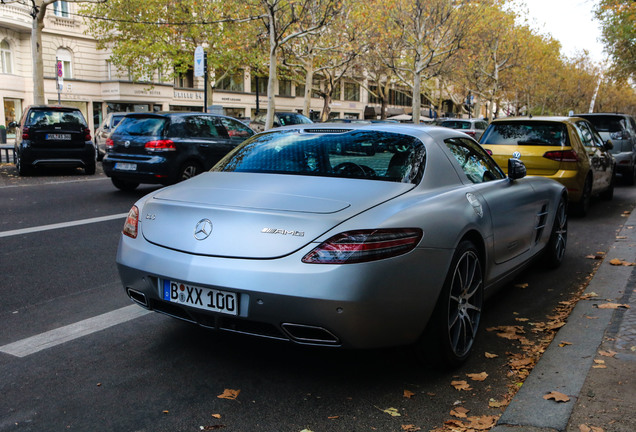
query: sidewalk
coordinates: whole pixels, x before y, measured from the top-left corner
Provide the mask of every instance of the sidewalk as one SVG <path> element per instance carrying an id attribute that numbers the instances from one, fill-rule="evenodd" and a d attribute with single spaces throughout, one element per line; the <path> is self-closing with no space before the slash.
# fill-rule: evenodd
<path id="1" fill-rule="evenodd" d="M 636 266 L 612 265 L 611 260 L 619 260 L 628 263 L 636 263 L 636 212 L 632 212 L 587 288 L 583 296 L 570 315 L 566 325 L 560 329 L 553 341 L 503 414 L 493 432 L 636 432 Z M 543 399 L 551 392 L 564 393 L 570 399 L 565 402 Z M 610 303 L 630 306 L 617 306 L 605 309 Z"/>

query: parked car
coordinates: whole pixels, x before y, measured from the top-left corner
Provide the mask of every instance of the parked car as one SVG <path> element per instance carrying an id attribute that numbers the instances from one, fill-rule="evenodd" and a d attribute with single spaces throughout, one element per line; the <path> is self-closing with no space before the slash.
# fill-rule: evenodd
<path id="1" fill-rule="evenodd" d="M 106 140 L 110 135 L 115 128 L 127 113 L 123 112 L 113 112 L 108 114 L 100 126 L 95 132 L 95 144 L 97 151 L 97 160 L 100 161 L 102 160 L 106 152 Z"/>
<path id="2" fill-rule="evenodd" d="M 567 190 L 559 183 L 540 177 L 526 177 L 522 161 L 508 160 L 508 177 L 488 154 L 472 139 L 451 129 L 402 125 L 352 125 L 317 124 L 285 127 L 255 135 L 229 154 L 211 170 L 187 181 L 154 192 L 138 200 L 130 210 L 121 237 L 116 259 L 125 292 L 142 307 L 210 328 L 317 346 L 364 348 L 411 344 L 426 355 L 439 352 L 448 364 L 461 364 L 471 352 L 482 314 L 484 297 L 539 255 L 549 267 L 561 264 L 567 243 Z M 355 150 L 368 141 L 377 144 L 389 142 L 399 150 L 367 156 Z M 338 143 L 350 151 L 340 154 L 334 150 Z"/>
<path id="3" fill-rule="evenodd" d="M 96 165 L 96 150 L 86 120 L 78 108 L 72 107 L 45 105 L 27 106 L 19 123 L 11 122 L 8 127 L 18 127 L 14 147 L 16 158 L 16 164 L 19 175 L 24 176 L 32 173 L 35 168 L 44 167 L 82 167 L 87 175 L 95 175 Z"/>
<path id="4" fill-rule="evenodd" d="M 314 122 L 302 114 L 294 112 L 274 112 L 274 120 L 273 127 L 301 124 L 310 124 Z M 256 116 L 249 124 L 252 129 L 257 132 L 260 132 L 265 130 L 266 119 L 267 113 L 265 112 Z"/>
<path id="5" fill-rule="evenodd" d="M 235 119 L 219 115 L 193 112 L 162 112 L 158 113 L 132 113 L 125 116 L 115 130 L 106 141 L 106 155 L 102 162 L 105 173 L 117 188 L 124 190 L 133 190 L 141 183 L 161 184 L 168 185 L 194 176 L 210 168 L 231 150 L 254 133 L 250 128 Z"/>
<path id="6" fill-rule="evenodd" d="M 588 121 L 578 117 L 520 117 L 496 119 L 488 127 L 480 139 L 480 143 L 499 163 L 513 157 L 524 162 L 529 175 L 541 176 L 553 179 L 567 187 L 573 210 L 580 215 L 586 215 L 592 195 L 599 195 L 604 199 L 612 200 L 615 183 L 615 162 L 610 151 L 613 144 L 604 141 Z"/>
<path id="7" fill-rule="evenodd" d="M 584 118 L 593 124 L 596 130 L 605 141 L 611 140 L 613 147 L 611 151 L 616 161 L 617 167 L 617 172 L 625 183 L 633 186 L 636 182 L 636 122 L 632 116 L 626 114 L 614 113 L 588 113 L 586 114 L 577 114 L 574 116 Z"/>
<path id="8" fill-rule="evenodd" d="M 468 134 L 476 140 L 479 140 L 481 136 L 485 130 L 488 126 L 488 122 L 482 119 L 447 119 L 440 123 L 440 126 L 455 129 L 461 130 L 461 132 Z"/>

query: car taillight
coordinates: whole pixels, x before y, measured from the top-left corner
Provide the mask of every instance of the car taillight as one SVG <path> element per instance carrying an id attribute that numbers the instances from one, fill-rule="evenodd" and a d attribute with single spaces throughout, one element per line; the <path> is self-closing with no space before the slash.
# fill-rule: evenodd
<path id="1" fill-rule="evenodd" d="M 29 129 L 28 127 L 24 127 L 22 133 L 22 139 L 29 139 Z"/>
<path id="2" fill-rule="evenodd" d="M 172 151 L 176 150 L 176 146 L 172 140 L 154 140 L 152 141 L 148 141 L 145 145 L 146 150 L 151 151 Z"/>
<path id="3" fill-rule="evenodd" d="M 130 210 L 126 219 L 122 232 L 125 235 L 134 239 L 137 237 L 138 231 L 139 209 L 134 205 Z"/>
<path id="4" fill-rule="evenodd" d="M 111 138 L 107 138 L 105 142 L 105 146 L 108 148 L 110 148 L 114 147 L 114 142 Z"/>
<path id="5" fill-rule="evenodd" d="M 485 149 L 487 153 L 491 156 L 493 155 L 493 154 L 492 150 L 488 149 Z"/>
<path id="6" fill-rule="evenodd" d="M 86 141 L 90 141 L 92 139 L 91 135 L 90 130 L 89 128 L 85 128 L 84 131 L 84 140 Z"/>
<path id="7" fill-rule="evenodd" d="M 574 150 L 566 150 L 564 151 L 550 151 L 545 153 L 542 157 L 560 162 L 578 162 L 579 158 L 577 154 Z"/>
<path id="8" fill-rule="evenodd" d="M 475 131 L 465 131 L 463 132 L 470 136 L 475 137 L 476 133 Z"/>
<path id="9" fill-rule="evenodd" d="M 416 247 L 423 235 L 422 229 L 417 228 L 405 228 L 401 229 L 384 229 L 351 231 L 337 234 L 321 244 L 303 257 L 302 262 L 314 264 L 342 264 L 368 262 L 393 257 L 407 253 Z"/>

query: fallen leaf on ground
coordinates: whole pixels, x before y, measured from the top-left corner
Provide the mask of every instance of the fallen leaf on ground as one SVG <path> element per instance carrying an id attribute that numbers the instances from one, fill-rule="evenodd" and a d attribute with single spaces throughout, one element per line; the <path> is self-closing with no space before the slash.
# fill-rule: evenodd
<path id="1" fill-rule="evenodd" d="M 483 373 L 467 374 L 466 374 L 469 378 L 475 381 L 484 381 L 488 376 L 489 375 L 485 372 L 481 372 Z"/>
<path id="2" fill-rule="evenodd" d="M 589 426 L 584 424 L 580 424 L 582 425 L 579 425 L 579 431 L 582 432 L 603 432 L 605 431 L 601 428 L 599 427 Z"/>
<path id="3" fill-rule="evenodd" d="M 562 341 L 559 345 L 560 347 L 564 347 L 569 345 L 573 345 L 572 344 L 571 342 Z"/>
<path id="4" fill-rule="evenodd" d="M 602 309 L 615 309 L 622 308 L 629 309 L 631 305 L 626 304 L 610 303 L 606 303 L 598 305 L 597 304 L 597 308 Z"/>
<path id="5" fill-rule="evenodd" d="M 514 285 L 515 287 L 523 289 L 527 288 L 530 285 L 527 283 L 522 283 Z"/>
<path id="6" fill-rule="evenodd" d="M 602 356 L 611 357 L 613 357 L 618 353 L 610 350 L 606 351 L 601 350 L 597 352 Z"/>
<path id="7" fill-rule="evenodd" d="M 225 399 L 234 400 L 239 396 L 240 390 L 227 389 L 226 388 L 222 394 L 217 396 L 217 398 L 221 398 Z"/>
<path id="8" fill-rule="evenodd" d="M 332 420 L 337 419 L 341 416 L 329 416 L 328 419 Z"/>
<path id="9" fill-rule="evenodd" d="M 497 354 L 493 354 L 491 353 L 485 352 L 485 357 L 489 359 L 497 358 L 498 356 Z"/>
<path id="10" fill-rule="evenodd" d="M 220 429 L 225 427 L 225 425 L 209 425 L 207 426 L 200 426 L 199 430 L 200 429 L 202 431 L 207 431 Z"/>
<path id="11" fill-rule="evenodd" d="M 415 393 L 408 390 L 404 390 L 403 394 L 405 398 L 407 398 L 411 399 L 415 394 Z"/>
<path id="12" fill-rule="evenodd" d="M 556 401 L 557 402 L 566 402 L 570 401 L 570 398 L 566 395 L 562 393 L 555 391 L 552 392 L 543 396 L 544 399 L 548 400 L 552 399 Z"/>
<path id="13" fill-rule="evenodd" d="M 217 419 L 221 419 L 221 415 L 219 414 L 212 414 L 212 417 Z"/>
<path id="14" fill-rule="evenodd" d="M 396 417 L 401 415 L 396 408 L 388 408 L 382 411 L 392 416 Z"/>
<path id="15" fill-rule="evenodd" d="M 477 430 L 489 430 L 495 426 L 499 416 L 483 416 L 479 417 L 468 417 L 469 423 L 465 424 L 467 428 L 471 428 Z"/>
<path id="16" fill-rule="evenodd" d="M 506 403 L 501 401 L 497 401 L 497 400 L 491 398 L 489 401 L 489 407 L 494 408 L 499 408 L 506 405 Z"/>
<path id="17" fill-rule="evenodd" d="M 414 425 L 401 425 L 402 430 L 408 432 L 413 432 L 420 431 L 421 429 L 421 428 Z"/>
<path id="18" fill-rule="evenodd" d="M 589 292 L 591 293 L 586 293 L 581 296 L 580 298 L 581 300 L 585 300 L 590 298 L 599 297 L 597 296 L 599 295 L 594 292 Z"/>
<path id="19" fill-rule="evenodd" d="M 467 409 L 462 407 L 456 407 L 450 411 L 450 415 L 460 418 L 467 418 L 467 414 L 470 410 Z"/>
<path id="20" fill-rule="evenodd" d="M 162 412 L 163 414 L 167 414 L 170 412 L 167 410 L 163 410 Z"/>
<path id="21" fill-rule="evenodd" d="M 459 380 L 457 381 L 452 381 L 451 384 L 456 390 L 466 390 L 464 391 L 472 390 L 472 387 L 464 380 Z"/>
<path id="22" fill-rule="evenodd" d="M 615 258 L 615 259 L 610 260 L 609 263 L 614 266 L 636 266 L 636 263 L 629 262 Z"/>

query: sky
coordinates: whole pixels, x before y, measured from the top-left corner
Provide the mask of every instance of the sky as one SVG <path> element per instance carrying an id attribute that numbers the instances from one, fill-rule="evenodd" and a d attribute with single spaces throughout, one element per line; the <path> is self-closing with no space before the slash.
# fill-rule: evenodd
<path id="1" fill-rule="evenodd" d="M 525 0 L 526 6 L 529 11 L 530 26 L 543 34 L 550 34 L 556 39 L 560 41 L 562 46 L 562 54 L 571 57 L 586 48 L 594 61 L 601 62 L 604 58 L 602 43 L 597 40 L 601 35 L 600 25 L 594 18 L 593 10 L 597 8 L 598 0 Z"/>

